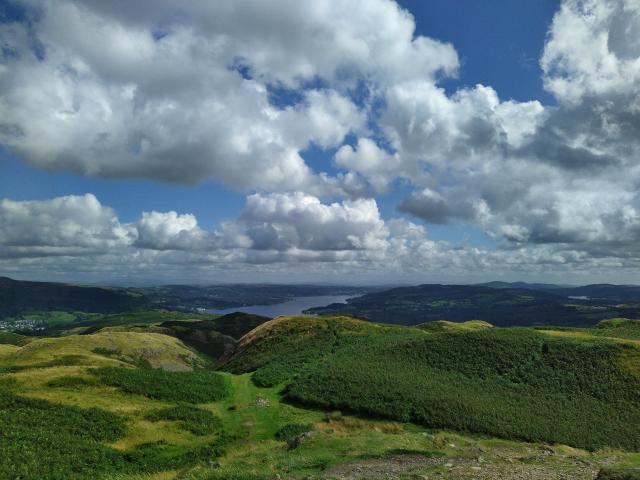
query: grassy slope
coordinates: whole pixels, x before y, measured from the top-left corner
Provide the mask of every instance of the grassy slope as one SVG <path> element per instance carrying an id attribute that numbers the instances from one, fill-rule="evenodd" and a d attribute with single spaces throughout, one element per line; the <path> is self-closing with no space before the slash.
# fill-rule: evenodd
<path id="1" fill-rule="evenodd" d="M 435 332 L 471 331 L 487 329 L 494 327 L 490 323 L 480 320 L 471 320 L 463 322 L 453 322 L 442 320 L 438 321 L 432 321 L 416 325 L 415 327 L 426 331 Z"/>
<path id="2" fill-rule="evenodd" d="M 220 432 L 194 432 L 181 421 L 155 420 L 153 415 L 173 406 L 175 402 L 151 399 L 140 389 L 141 394 L 131 394 L 105 384 L 93 373 L 96 367 L 118 367 L 125 371 L 145 373 L 157 371 L 132 369 L 131 363 L 146 363 L 166 367 L 188 369 L 198 358 L 176 339 L 163 334 L 114 333 L 47 339 L 38 339 L 23 347 L 3 345 L 12 349 L 0 358 L 0 404 L 0 430 L 12 434 L 0 438 L 0 453 L 4 460 L 0 472 L 1 478 L 45 478 L 50 479 L 99 478 L 99 473 L 167 470 L 191 465 L 206 458 L 215 458 L 219 443 L 224 442 Z M 188 394 L 197 387 L 201 388 L 203 375 L 198 375 L 197 384 L 192 385 L 191 371 L 153 375 L 155 382 L 169 381 L 169 385 L 182 384 L 182 391 Z M 91 436 L 90 432 L 101 429 L 94 421 L 102 417 L 125 426 L 107 438 Z M 86 417 L 87 425 L 79 424 L 78 415 Z M 219 382 L 212 382 L 212 388 L 219 388 Z M 96 413 L 82 413 L 92 408 Z M 30 426 L 29 419 L 36 423 Z M 201 408 L 209 408 L 206 403 Z"/>
<path id="3" fill-rule="evenodd" d="M 36 363 L 46 363 L 62 361 L 66 358 L 75 360 L 71 363 L 80 364 L 112 364 L 120 360 L 128 363 L 147 362 L 154 367 L 183 369 L 193 363 L 198 363 L 201 359 L 175 338 L 153 333 L 105 332 L 89 335 L 79 336 L 75 335 L 56 338 L 37 338 L 15 351 L 9 356 L 4 358 L 4 363 L 18 366 Z"/>
<path id="4" fill-rule="evenodd" d="M 179 474 L 175 478 L 186 480 L 240 480 L 348 478 L 431 478 L 436 475 L 443 480 L 464 479 L 509 479 L 526 478 L 530 480 L 566 478 L 577 479 L 594 479 L 601 463 L 633 465 L 640 461 L 638 455 L 608 450 L 592 453 L 566 447 L 524 443 L 463 435 L 445 431 L 432 431 L 419 426 L 391 421 L 358 418 L 337 413 L 324 413 L 281 403 L 278 387 L 258 388 L 251 380 L 251 374 L 229 375 L 234 395 L 211 408 L 222 420 L 225 429 L 237 438 L 220 459 L 220 468 L 195 467 Z M 287 451 L 284 442 L 275 440 L 274 436 L 279 427 L 293 423 L 312 424 L 313 434 L 296 449 Z M 385 471 L 379 464 L 392 465 L 395 458 L 400 465 L 400 471 Z M 255 405 L 258 399 L 268 400 L 267 406 Z M 133 477 L 117 477 L 123 480 L 139 480 Z M 421 460 L 412 463 L 414 456 Z"/>
<path id="5" fill-rule="evenodd" d="M 574 339 L 556 338 L 528 329 L 490 329 L 431 333 L 411 328 L 379 326 L 357 321 L 326 318 L 282 318 L 257 329 L 242 341 L 239 353 L 228 361 L 226 368 L 234 373 L 257 369 L 254 378 L 260 386 L 287 382 L 289 399 L 324 408 L 337 408 L 437 427 L 489 434 L 506 438 L 565 443 L 589 449 L 611 446 L 640 449 L 640 403 L 639 348 L 603 339 L 587 342 Z"/>

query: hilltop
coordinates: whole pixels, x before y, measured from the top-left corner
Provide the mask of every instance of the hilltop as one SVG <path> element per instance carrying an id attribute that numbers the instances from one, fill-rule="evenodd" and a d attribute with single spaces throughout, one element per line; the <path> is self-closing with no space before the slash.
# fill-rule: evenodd
<path id="1" fill-rule="evenodd" d="M 210 314 L 206 315 L 182 314 L 177 315 L 167 312 L 161 315 L 153 316 L 153 312 L 141 312 L 142 322 L 134 322 L 136 314 L 129 314 L 110 317 L 112 323 L 102 322 L 95 326 L 87 328 L 83 333 L 102 332 L 152 332 L 171 336 L 179 339 L 188 346 L 211 359 L 216 360 L 232 351 L 241 337 L 256 327 L 272 319 L 267 317 L 237 312 L 225 315 Z"/>

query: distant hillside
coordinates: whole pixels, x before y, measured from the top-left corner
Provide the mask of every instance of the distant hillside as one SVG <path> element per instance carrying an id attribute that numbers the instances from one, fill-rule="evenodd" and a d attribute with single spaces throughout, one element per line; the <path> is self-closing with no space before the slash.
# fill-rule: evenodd
<path id="1" fill-rule="evenodd" d="M 640 302 L 640 286 L 632 285 L 593 284 L 584 286 L 558 289 L 554 293 L 577 297 L 586 297 L 593 300 L 606 300 L 614 302 Z"/>
<path id="2" fill-rule="evenodd" d="M 270 305 L 284 302 L 295 297 L 329 295 L 360 295 L 373 289 L 362 287 L 340 286 L 296 285 L 245 284 L 223 284 L 219 285 L 202 286 L 194 285 L 167 285 L 140 289 L 157 307 L 173 309 L 187 308 L 188 309 L 201 308 L 220 309 L 254 305 Z"/>
<path id="3" fill-rule="evenodd" d="M 549 324 L 573 326 L 590 326 L 603 319 L 615 317 L 636 317 L 640 312 L 640 304 L 620 305 L 571 299 L 564 295 L 558 295 L 556 291 L 543 291 L 531 289 L 495 288 L 484 286 L 460 285 L 434 285 L 428 284 L 412 287 L 402 287 L 368 294 L 348 300 L 346 304 L 336 304 L 310 309 L 307 313 L 320 314 L 348 314 L 378 322 L 408 325 L 412 325 L 428 321 L 445 319 L 451 321 L 483 320 L 498 326 L 531 325 L 544 325 Z"/>
<path id="4" fill-rule="evenodd" d="M 517 289 L 536 290 L 543 291 L 565 297 L 581 297 L 596 301 L 617 302 L 640 302 L 640 286 L 632 285 L 596 284 L 581 286 L 571 286 L 548 284 L 517 282 L 505 282 L 495 281 L 477 285 L 482 286 L 499 289 Z"/>
<path id="5" fill-rule="evenodd" d="M 78 286 L 59 283 L 19 281 L 4 277 L 0 277 L 0 318 L 9 317 L 28 311 L 76 311 L 102 313 L 112 313 L 130 310 L 146 306 L 148 302 L 146 298 L 138 293 L 126 289 L 106 288 L 90 286 Z"/>
<path id="6" fill-rule="evenodd" d="M 492 282 L 488 282 L 475 285 L 476 286 L 481 286 L 500 289 L 518 289 L 541 290 L 555 290 L 565 288 L 571 288 L 568 286 L 566 287 L 561 285 L 541 283 L 530 283 L 518 281 L 519 282 L 490 281 Z"/>

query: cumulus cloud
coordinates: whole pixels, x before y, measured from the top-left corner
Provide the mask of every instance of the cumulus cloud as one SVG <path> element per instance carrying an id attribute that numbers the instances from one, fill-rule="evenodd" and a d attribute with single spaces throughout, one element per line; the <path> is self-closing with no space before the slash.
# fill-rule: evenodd
<path id="1" fill-rule="evenodd" d="M 271 249 L 278 250 L 294 249 L 319 251 L 338 250 L 372 250 L 384 248 L 388 232 L 378 210 L 375 200 L 369 199 L 346 200 L 340 203 L 324 204 L 317 198 L 300 192 L 290 194 L 275 194 L 265 195 L 255 194 L 248 197 L 246 206 L 239 220 L 247 235 L 252 241 L 252 248 L 263 250 Z"/>
<path id="2" fill-rule="evenodd" d="M 334 158 L 336 165 L 347 169 L 360 175 L 378 192 L 385 191 L 391 181 L 397 177 L 404 175 L 401 169 L 402 161 L 397 153 L 393 154 L 389 153 L 378 146 L 375 141 L 368 138 L 359 138 L 355 147 L 348 145 L 342 146 L 336 153 Z"/>
<path id="3" fill-rule="evenodd" d="M 340 146 L 346 134 L 363 131 L 366 112 L 348 97 L 348 89 L 360 81 L 382 84 L 413 77 L 434 78 L 439 72 L 454 74 L 459 62 L 452 46 L 415 35 L 413 17 L 388 0 L 355 3 L 338 0 L 325 0 L 309 5 L 293 5 L 287 1 L 270 2 L 267 9 L 262 2 L 156 2 L 152 8 L 125 2 L 99 2 L 75 0 L 37 2 L 28 0 L 18 2 L 34 13 L 32 23 L 6 23 L 0 26 L 1 61 L 0 75 L 0 141 L 33 165 L 51 169 L 71 170 L 85 175 L 116 178 L 137 177 L 191 183 L 211 178 L 241 189 L 324 191 L 327 182 L 310 169 L 299 153 L 313 143 L 325 148 Z M 279 106 L 270 102 L 270 89 L 283 87 L 292 89 L 293 105 Z M 306 88 L 309 83 L 321 79 L 327 88 Z"/>
<path id="4" fill-rule="evenodd" d="M 439 193 L 426 187 L 424 190 L 412 193 L 398 205 L 398 211 L 409 213 L 435 224 L 445 224 L 454 219 L 472 220 L 476 215 L 476 207 L 466 199 L 460 198 L 449 200 Z"/>
<path id="5" fill-rule="evenodd" d="M 173 212 L 144 212 L 137 222 L 122 224 L 112 209 L 102 205 L 94 195 L 69 196 L 40 201 L 0 200 L 0 219 L 3 227 L 0 231 L 0 246 L 7 248 L 21 248 L 26 254 L 30 252 L 35 256 L 46 256 L 61 247 L 78 249 L 76 253 L 72 250 L 64 250 L 68 254 L 81 256 L 87 254 L 106 253 L 112 250 L 131 248 L 141 250 L 200 252 L 214 253 L 228 249 L 285 251 L 290 252 L 377 250 L 384 249 L 389 233 L 373 199 L 360 199 L 324 204 L 316 197 L 299 192 L 287 194 L 254 194 L 248 197 L 245 207 L 238 219 L 222 223 L 217 230 L 209 231 L 201 229 L 195 215 Z"/>
<path id="6" fill-rule="evenodd" d="M 380 121 L 403 163 L 399 170 L 418 187 L 401 202 L 397 208 L 432 223 L 444 223 L 456 219 L 477 224 L 493 237 L 518 245 L 538 244 L 564 251 L 567 247 L 598 256 L 627 257 L 637 255 L 639 185 L 636 179 L 640 168 L 640 120 L 638 68 L 640 61 L 637 30 L 640 26 L 638 2 L 614 0 L 604 2 L 566 0 L 555 15 L 541 60 L 545 86 L 558 100 L 557 106 L 544 106 L 536 101 L 526 102 L 502 101 L 492 88 L 481 85 L 446 95 L 443 89 L 430 82 L 416 81 L 393 85 L 387 93 L 387 108 Z"/>
<path id="7" fill-rule="evenodd" d="M 554 18 L 550 31 L 550 35 L 541 60 L 541 65 L 545 73 L 545 85 L 559 100 L 567 102 L 578 102 L 585 97 L 608 95 L 612 93 L 638 91 L 640 80 L 640 4 L 634 0 L 599 1 L 595 0 L 565 0 Z"/>
<path id="8" fill-rule="evenodd" d="M 200 250 L 208 246 L 207 233 L 199 228 L 196 217 L 191 214 L 180 215 L 173 211 L 167 212 L 157 212 L 142 212 L 142 218 L 134 225 L 138 235 L 134 246 L 142 248 L 161 250 Z"/>
<path id="9" fill-rule="evenodd" d="M 113 210 L 100 204 L 95 195 L 87 194 L 83 196 L 67 196 L 45 201 L 14 201 L 6 199 L 0 200 L 0 241 L 4 254 L 26 255 L 30 252 L 39 254 L 67 254 L 75 252 L 92 252 L 125 246 L 135 238 L 136 232 L 131 226 L 121 224 Z"/>
<path id="10" fill-rule="evenodd" d="M 310 5 L 280 1 L 204 2 L 156 1 L 153 10 L 141 2 L 79 0 L 45 1 L 19 0 L 33 15 L 30 21 L 0 24 L 0 141 L 32 165 L 102 177 L 138 177 L 189 184 L 209 178 L 251 193 L 240 216 L 206 232 L 192 215 L 173 212 L 147 212 L 136 222 L 125 224 L 91 195 L 40 202 L 2 202 L 0 243 L 4 257 L 20 255 L 22 263 L 54 253 L 74 260 L 91 251 L 103 259 L 119 248 L 135 264 L 261 265 L 265 270 L 312 262 L 320 269 L 383 269 L 402 271 L 469 271 L 508 268 L 514 271 L 632 268 L 639 262 L 640 218 L 640 8 L 636 0 L 563 0 L 551 24 L 540 61 L 543 85 L 557 99 L 554 105 L 505 99 L 489 85 L 476 85 L 449 92 L 440 83 L 444 76 L 455 76 L 459 65 L 454 46 L 415 34 L 414 18 L 392 1 L 321 0 Z M 396 209 L 428 224 L 465 223 L 481 228 L 499 244 L 494 250 L 430 241 L 425 227 L 401 218 L 384 219 L 374 198 L 396 188 L 399 182 L 406 193 Z M 334 164 L 309 166 L 302 157 L 310 146 L 325 150 Z"/>
<path id="11" fill-rule="evenodd" d="M 401 218 L 385 221 L 381 217 L 375 201 L 371 199 L 348 200 L 328 204 L 304 193 L 251 195 L 241 215 L 211 231 L 201 230 L 194 215 L 171 212 L 148 212 L 134 223 L 121 223 L 110 207 L 101 204 L 93 195 L 61 197 L 43 201 L 1 201 L 0 206 L 2 225 L 9 225 L 10 229 L 0 229 L 0 269 L 6 274 L 41 276 L 46 272 L 49 277 L 64 280 L 126 279 L 130 281 L 188 281 L 196 275 L 203 280 L 219 281 L 223 271 L 226 279 L 246 279 L 248 274 L 274 280 L 286 274 L 293 280 L 333 279 L 337 281 L 388 281 L 424 277 L 425 273 L 458 280 L 472 278 L 480 272 L 484 275 L 534 274 L 563 275 L 569 268 L 575 274 L 592 275 L 597 272 L 632 271 L 640 266 L 637 255 L 615 256 L 608 251 L 587 250 L 564 243 L 559 245 L 535 244 L 492 250 L 431 240 L 425 227 Z M 568 211 L 563 221 L 579 224 L 584 218 Z M 631 215 L 615 221 L 638 222 Z M 599 235 L 606 230 L 604 226 L 593 235 Z"/>

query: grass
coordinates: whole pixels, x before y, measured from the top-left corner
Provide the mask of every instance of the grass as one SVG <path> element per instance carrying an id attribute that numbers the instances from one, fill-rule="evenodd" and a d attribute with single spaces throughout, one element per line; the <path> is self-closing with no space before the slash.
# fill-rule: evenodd
<path id="1" fill-rule="evenodd" d="M 277 440 L 281 440 L 285 441 L 296 437 L 300 435 L 311 431 L 313 427 L 311 425 L 307 424 L 290 423 L 283 426 L 276 432 L 275 437 Z"/>
<path id="2" fill-rule="evenodd" d="M 593 335 L 602 336 L 623 338 L 633 340 L 640 340 L 640 320 L 634 320 L 623 318 L 616 318 L 599 322 L 596 326 L 589 330 Z"/>
<path id="3" fill-rule="evenodd" d="M 97 386 L 83 386 L 77 393 L 88 404 L 93 403 L 93 393 L 109 396 L 105 404 L 122 413 L 114 417 L 125 422 L 125 429 L 116 440 L 98 441 L 81 437 L 69 438 L 50 434 L 51 444 L 34 443 L 31 437 L 23 437 L 16 444 L 27 450 L 35 444 L 42 455 L 32 457 L 42 465 L 30 465 L 25 478 L 64 479 L 106 478 L 112 480 L 167 480 L 272 479 L 278 475 L 284 479 L 317 478 L 343 465 L 354 465 L 366 478 L 369 462 L 383 461 L 387 463 L 395 456 L 424 454 L 440 460 L 432 465 L 426 462 L 420 471 L 430 477 L 441 472 L 443 479 L 468 478 L 459 473 L 480 455 L 484 458 L 482 468 L 489 472 L 497 472 L 493 478 L 509 478 L 506 473 L 518 468 L 525 472 L 522 477 L 535 480 L 540 470 L 561 473 L 567 478 L 581 478 L 576 470 L 580 465 L 597 463 L 611 458 L 612 454 L 620 461 L 632 457 L 622 452 L 595 454 L 552 447 L 463 435 L 444 431 L 432 431 L 419 426 L 393 421 L 358 418 L 345 414 L 329 413 L 282 403 L 279 387 L 259 388 L 251 380 L 251 374 L 237 375 L 223 374 L 229 386 L 229 395 L 222 400 L 197 407 L 218 417 L 223 435 L 194 436 L 183 430 L 179 420 L 145 420 L 153 414 L 180 405 L 153 400 L 139 401 L 137 396 L 114 393 Z M 314 434 L 289 451 L 275 436 L 288 425 L 310 425 Z M 54 390 L 43 380 L 31 387 L 34 391 Z M 441 471 L 444 462 L 453 462 L 455 468 Z M 219 468 L 209 469 L 209 462 L 218 459 Z M 28 393 L 25 385 L 18 383 L 19 394 Z M 45 370 L 76 369 L 80 367 L 54 367 Z M 67 414 L 66 405 L 55 405 L 62 413 Z M 15 478 L 13 470 L 7 470 L 6 478 Z M 121 408 L 129 402 L 134 408 Z M 14 374 L 21 381 L 23 373 Z M 65 444 L 56 443 L 62 438 Z"/>
<path id="4" fill-rule="evenodd" d="M 426 331 L 435 332 L 471 331 L 487 329 L 493 327 L 490 323 L 480 320 L 473 320 L 462 322 L 451 322 L 443 320 L 438 321 L 432 321 L 416 325 L 415 327 Z"/>
<path id="5" fill-rule="evenodd" d="M 140 443 L 140 437 L 134 445 L 125 441 L 128 434 L 138 435 L 137 426 L 144 421 L 136 409 L 127 414 L 115 413 L 103 408 L 84 408 L 28 397 L 33 391 L 13 376 L 0 376 L 0 447 L 0 478 L 79 479 L 101 478 L 108 474 L 127 475 L 131 473 L 151 473 L 183 468 L 219 457 L 230 440 L 219 428 L 220 423 L 210 411 L 195 412 L 195 406 L 187 409 L 180 405 L 158 409 L 156 405 L 150 406 L 159 417 L 182 419 L 190 433 L 176 437 L 167 434 L 173 427 L 155 429 L 146 443 Z M 35 391 L 64 388 L 80 396 L 85 404 L 92 404 L 90 390 L 100 387 L 71 379 L 80 377 L 67 376 L 37 386 Z M 123 396 L 119 403 L 126 403 L 131 400 Z M 199 440 L 190 439 L 193 433 L 197 434 Z M 148 409 L 148 401 L 139 405 Z M 44 371 L 53 369 L 45 366 Z"/>
<path id="6" fill-rule="evenodd" d="M 9 355 L 3 357 L 3 363 L 17 366 L 52 362 L 59 358 L 74 356 L 83 358 L 86 365 L 106 365 L 137 364 L 143 361 L 154 367 L 171 368 L 187 368 L 204 363 L 199 356 L 185 346 L 177 339 L 164 335 L 153 333 L 113 332 L 102 332 L 90 335 L 73 335 L 56 338 L 35 338 Z"/>
<path id="7" fill-rule="evenodd" d="M 99 442 L 114 440 L 123 434 L 124 420 L 100 409 L 83 409 L 53 404 L 45 401 L 23 398 L 3 390 L 0 394 L 0 426 L 3 433 L 0 437 L 0 451 L 2 458 L 0 465 L 0 478 L 34 478 L 49 479 L 72 478 L 95 478 L 99 471 L 116 460 L 118 453 L 104 446 Z"/>

